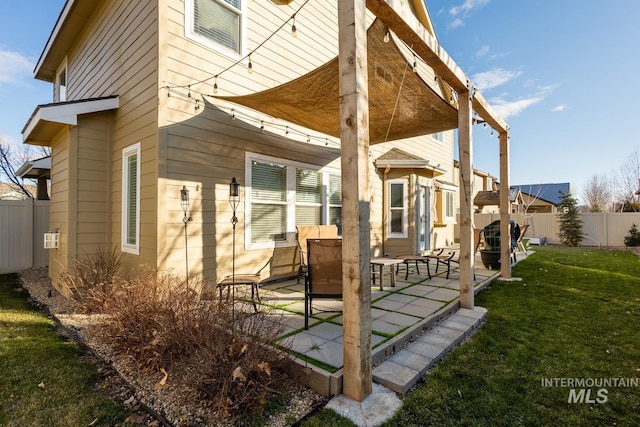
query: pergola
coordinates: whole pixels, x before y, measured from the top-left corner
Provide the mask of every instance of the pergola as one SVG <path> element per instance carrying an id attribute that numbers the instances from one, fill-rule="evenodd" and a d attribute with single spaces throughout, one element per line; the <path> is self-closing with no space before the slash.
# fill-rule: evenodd
<path id="1" fill-rule="evenodd" d="M 369 145 L 382 141 L 390 133 L 395 139 L 458 128 L 460 184 L 460 305 L 464 308 L 474 309 L 473 268 L 474 261 L 472 179 L 472 126 L 474 113 L 499 133 L 501 187 L 509 188 L 509 147 L 508 126 L 494 111 L 468 78 L 414 15 L 407 4 L 400 0 L 338 0 L 339 54 L 337 61 L 320 68 L 317 73 L 259 94 L 224 98 L 340 138 L 342 171 L 343 271 L 343 338 L 344 350 L 343 393 L 356 401 L 362 401 L 372 392 L 371 339 L 370 244 L 368 179 Z M 457 95 L 457 109 L 430 90 L 425 90 L 426 84 L 411 76 L 413 87 L 406 93 L 421 99 L 414 101 L 415 108 L 420 108 L 421 123 L 394 121 L 388 130 L 380 128 L 378 120 L 371 120 L 391 97 L 380 93 L 380 88 L 369 94 L 368 45 L 366 19 L 366 9 L 372 12 L 380 22 L 415 52 L 435 73 L 442 89 L 455 91 Z M 501 236 L 509 236 L 509 193 L 505 191 L 500 193 Z M 328 94 L 334 98 L 339 95 L 339 109 L 318 114 L 318 110 L 331 103 L 318 100 Z M 501 259 L 510 260 L 510 239 L 501 239 Z M 511 267 L 509 261 L 501 265 L 502 278 L 511 278 Z M 376 53 L 391 61 L 389 52 L 379 45 Z M 311 117 L 309 107 L 316 113 Z M 299 96 L 302 91 L 307 99 Z M 382 39 L 378 33 L 376 40 Z"/>

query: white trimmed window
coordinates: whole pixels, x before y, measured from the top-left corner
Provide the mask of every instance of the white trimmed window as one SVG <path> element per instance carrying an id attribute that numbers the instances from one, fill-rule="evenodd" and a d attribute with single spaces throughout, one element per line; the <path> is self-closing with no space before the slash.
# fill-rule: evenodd
<path id="1" fill-rule="evenodd" d="M 122 224 L 121 251 L 138 255 L 139 251 L 140 219 L 140 143 L 137 143 L 122 150 Z"/>
<path id="2" fill-rule="evenodd" d="M 185 0 L 185 36 L 215 50 L 238 57 L 243 56 L 245 41 L 246 0 Z"/>
<path id="3" fill-rule="evenodd" d="M 387 234 L 389 238 L 404 238 L 408 237 L 408 183 L 406 179 L 393 179 L 387 181 Z"/>
<path id="4" fill-rule="evenodd" d="M 454 220 L 456 210 L 455 209 L 455 192 L 448 190 L 443 190 L 444 212 L 444 217 L 445 221 L 449 221 Z"/>
<path id="5" fill-rule="evenodd" d="M 67 60 L 65 59 L 56 72 L 54 83 L 54 102 L 62 102 L 67 101 Z"/>
<path id="6" fill-rule="evenodd" d="M 341 182 L 340 175 L 316 166 L 255 154 L 247 153 L 246 162 L 246 181 L 250 187 L 246 189 L 247 200 L 245 206 L 246 211 L 245 238 L 248 247 L 253 249 L 295 244 L 295 227 L 299 225 L 336 224 L 341 234 Z"/>
<path id="7" fill-rule="evenodd" d="M 438 132 L 430 135 L 432 139 L 433 139 L 440 143 L 444 143 L 444 132 Z"/>

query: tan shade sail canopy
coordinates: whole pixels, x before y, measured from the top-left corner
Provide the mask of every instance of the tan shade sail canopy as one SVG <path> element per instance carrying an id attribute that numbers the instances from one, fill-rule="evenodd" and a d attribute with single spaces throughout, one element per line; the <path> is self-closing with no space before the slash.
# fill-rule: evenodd
<path id="1" fill-rule="evenodd" d="M 409 60 L 403 56 L 392 38 L 387 44 L 383 41 L 387 28 L 377 19 L 367 31 L 370 129 L 370 144 L 429 134 L 457 128 L 457 109 L 444 99 L 413 70 L 413 57 Z M 325 134 L 340 137 L 339 72 L 338 57 L 315 70 L 280 86 L 257 93 L 241 96 L 218 97 Z M 434 87 L 440 87 L 434 82 Z"/>

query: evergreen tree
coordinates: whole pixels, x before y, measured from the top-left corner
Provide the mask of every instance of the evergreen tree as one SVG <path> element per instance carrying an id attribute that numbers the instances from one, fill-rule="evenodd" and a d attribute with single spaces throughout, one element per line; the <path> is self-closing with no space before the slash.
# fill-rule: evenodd
<path id="1" fill-rule="evenodd" d="M 558 216 L 559 222 L 559 231 L 558 236 L 563 244 L 573 247 L 579 246 L 584 237 L 582 226 L 583 223 L 579 216 L 577 204 L 577 200 L 570 195 L 561 193 L 561 202 L 559 206 L 561 212 Z"/>
<path id="2" fill-rule="evenodd" d="M 633 223 L 632 226 L 629 231 L 628 235 L 624 237 L 624 244 L 627 246 L 640 246 L 640 232 L 637 227 L 635 223 Z"/>

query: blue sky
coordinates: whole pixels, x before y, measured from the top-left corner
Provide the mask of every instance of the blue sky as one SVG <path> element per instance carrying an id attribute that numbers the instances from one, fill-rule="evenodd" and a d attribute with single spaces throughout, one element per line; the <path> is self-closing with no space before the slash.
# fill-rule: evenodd
<path id="1" fill-rule="evenodd" d="M 640 137 L 633 126 L 640 121 L 640 85 L 636 82 L 640 74 L 640 24 L 640 0 L 612 0 L 606 3 L 589 0 L 468 0 L 464 1 L 432 0 L 427 3 L 439 42 L 477 86 L 485 97 L 510 126 L 511 184 L 529 184 L 570 182 L 572 191 L 578 198 L 587 180 L 595 174 L 607 175 L 619 168 L 640 145 Z M 498 140 L 489 136 L 490 130 L 475 126 L 474 131 L 474 167 L 499 177 Z"/>
<path id="2" fill-rule="evenodd" d="M 637 80 L 640 75 L 640 26 L 636 23 L 640 15 L 640 0 L 612 0 L 606 3 L 587 0 L 432 0 L 427 3 L 440 43 L 511 127 L 511 184 L 529 184 L 570 182 L 574 194 L 579 197 L 585 183 L 593 174 L 608 175 L 621 166 L 640 145 L 640 137 L 634 125 L 640 121 L 640 85 Z M 33 69 L 65 0 L 2 0 L 5 4 L 0 20 L 0 135 L 16 144 L 21 141 L 21 130 L 37 104 L 52 102 L 52 85 L 33 79 Z M 474 167 L 499 177 L 497 137 L 490 137 L 490 129 L 476 126 L 474 130 Z"/>

